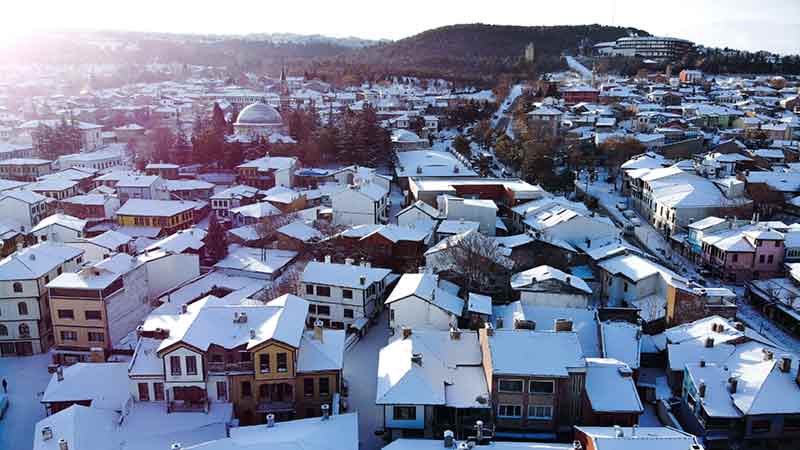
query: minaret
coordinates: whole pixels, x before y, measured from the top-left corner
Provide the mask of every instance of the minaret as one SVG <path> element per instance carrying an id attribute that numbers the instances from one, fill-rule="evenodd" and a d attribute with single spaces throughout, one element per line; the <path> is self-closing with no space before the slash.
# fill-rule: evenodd
<path id="1" fill-rule="evenodd" d="M 280 113 L 288 113 L 290 104 L 290 97 L 288 83 L 286 77 L 286 71 L 285 64 L 282 68 L 280 82 Z"/>

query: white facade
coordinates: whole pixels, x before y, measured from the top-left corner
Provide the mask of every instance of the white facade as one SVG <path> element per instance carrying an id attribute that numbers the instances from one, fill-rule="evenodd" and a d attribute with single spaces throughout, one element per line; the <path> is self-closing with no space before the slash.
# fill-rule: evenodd
<path id="1" fill-rule="evenodd" d="M 374 224 L 384 223 L 387 219 L 386 215 L 388 200 L 388 196 L 385 195 L 377 199 L 365 194 L 356 189 L 350 188 L 337 193 L 332 196 L 333 221 L 337 225 L 351 225 Z"/>
<path id="2" fill-rule="evenodd" d="M 589 296 L 587 295 L 552 292 L 535 292 L 522 290 L 520 294 L 520 300 L 522 304 L 533 306 L 561 307 L 572 308 L 588 308 Z"/>
<path id="3" fill-rule="evenodd" d="M 390 328 L 397 328 L 407 327 L 413 329 L 428 329 L 449 330 L 451 326 L 457 326 L 458 317 L 451 313 L 441 308 L 418 297 L 412 296 L 393 302 L 389 305 L 390 313 Z"/>
<path id="4" fill-rule="evenodd" d="M 46 241 L 64 243 L 83 237 L 82 231 L 72 229 L 56 223 L 50 225 L 32 232 L 38 242 L 44 242 Z"/>
<path id="5" fill-rule="evenodd" d="M 148 294 L 150 298 L 157 298 L 166 291 L 200 275 L 199 255 L 183 253 L 181 254 L 170 254 L 166 256 L 150 260 L 146 263 L 147 271 L 147 282 Z"/>
<path id="6" fill-rule="evenodd" d="M 42 200 L 34 203 L 29 203 L 13 197 L 4 197 L 0 199 L 0 215 L 5 219 L 9 219 L 18 223 L 23 227 L 22 231 L 27 231 L 37 224 L 41 219 L 45 217 L 47 210 L 46 204 L 43 196 Z"/>
<path id="7" fill-rule="evenodd" d="M 479 223 L 479 231 L 485 235 L 492 236 L 496 235 L 496 223 L 497 207 L 492 200 L 477 200 L 446 196 L 439 197 L 441 211 L 445 211 L 447 220 L 461 220 L 475 222 Z"/>

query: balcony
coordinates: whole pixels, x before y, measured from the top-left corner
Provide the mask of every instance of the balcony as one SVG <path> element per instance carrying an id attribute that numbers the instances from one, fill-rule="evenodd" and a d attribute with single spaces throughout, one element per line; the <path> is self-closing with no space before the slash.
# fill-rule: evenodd
<path id="1" fill-rule="evenodd" d="M 209 372 L 221 373 L 228 372 L 245 372 L 252 373 L 254 370 L 254 363 L 251 361 L 244 361 L 240 362 L 234 362 L 230 363 L 226 362 L 208 362 L 208 368 Z"/>
<path id="2" fill-rule="evenodd" d="M 269 399 L 262 399 L 260 398 L 257 404 L 256 408 L 256 412 L 261 413 L 270 413 L 293 412 L 295 411 L 295 405 L 293 400 L 274 401 Z"/>
<path id="3" fill-rule="evenodd" d="M 177 401 L 173 401 L 167 402 L 167 413 L 180 412 L 201 412 L 208 413 L 209 409 L 209 403 L 207 400 L 193 401 L 175 400 Z"/>

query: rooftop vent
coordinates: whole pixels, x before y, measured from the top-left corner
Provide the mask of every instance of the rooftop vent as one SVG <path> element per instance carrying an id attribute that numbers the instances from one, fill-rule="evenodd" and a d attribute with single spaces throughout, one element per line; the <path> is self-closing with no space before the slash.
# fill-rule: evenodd
<path id="1" fill-rule="evenodd" d="M 43 441 L 47 441 L 53 438 L 53 434 L 52 429 L 51 427 L 43 427 L 41 431 L 42 439 Z"/>
<path id="2" fill-rule="evenodd" d="M 273 414 L 267 414 L 266 418 L 267 420 L 267 427 L 274 427 L 275 425 L 275 415 Z"/>

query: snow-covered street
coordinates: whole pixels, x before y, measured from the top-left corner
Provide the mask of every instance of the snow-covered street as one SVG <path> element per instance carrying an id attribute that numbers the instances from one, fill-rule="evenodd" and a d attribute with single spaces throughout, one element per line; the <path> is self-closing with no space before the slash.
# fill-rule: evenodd
<path id="1" fill-rule="evenodd" d="M 44 391 L 51 377 L 46 368 L 51 361 L 49 353 L 25 357 L 8 357 L 0 358 L 0 379 L 7 379 L 8 385 L 9 407 L 4 417 L 0 422 L 0 450 L 32 450 L 33 436 L 36 422 L 45 417 L 45 410 L 40 401 L 41 395 Z"/>
<path id="2" fill-rule="evenodd" d="M 382 438 L 373 434 L 377 427 L 383 426 L 380 415 L 381 411 L 375 404 L 377 384 L 378 362 L 378 354 L 380 349 L 385 346 L 390 335 L 390 331 L 388 327 L 388 314 L 385 310 L 377 322 L 361 340 L 348 350 L 345 355 L 344 376 L 349 384 L 349 411 L 357 411 L 359 416 L 359 437 L 362 450 L 376 450 L 382 448 L 384 443 Z"/>

